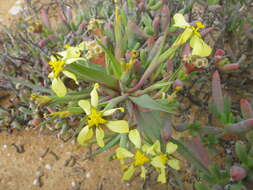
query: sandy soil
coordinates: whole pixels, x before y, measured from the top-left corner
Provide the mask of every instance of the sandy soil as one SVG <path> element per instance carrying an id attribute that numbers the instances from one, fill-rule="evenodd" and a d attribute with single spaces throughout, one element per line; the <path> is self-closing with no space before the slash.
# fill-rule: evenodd
<path id="1" fill-rule="evenodd" d="M 11 22 L 15 17 L 16 16 L 11 15 L 9 12 L 14 5 L 15 5 L 16 1 L 17 0 L 0 0 L 0 23 L 7 25 L 9 25 Z"/>
<path id="2" fill-rule="evenodd" d="M 111 190 L 135 190 L 142 189 L 141 186 L 143 182 L 138 178 L 130 183 L 122 182 L 121 179 L 121 172 L 119 164 L 117 161 L 108 161 L 108 158 L 113 152 L 106 152 L 99 155 L 94 159 L 82 161 L 82 160 L 87 154 L 87 149 L 71 143 L 64 143 L 55 137 L 47 134 L 36 131 L 17 131 L 12 134 L 9 134 L 4 132 L 0 133 L 0 189 L 11 190 L 34 190 L 38 189 L 43 190 Z M 153 186 L 147 189 L 160 189 L 162 188 Z M 24 149 L 19 148 L 23 146 Z M 71 157 L 73 160 L 69 161 Z"/>

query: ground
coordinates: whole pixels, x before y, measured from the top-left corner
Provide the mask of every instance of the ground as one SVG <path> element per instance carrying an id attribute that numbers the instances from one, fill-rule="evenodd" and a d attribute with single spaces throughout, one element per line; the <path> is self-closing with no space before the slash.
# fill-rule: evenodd
<path id="1" fill-rule="evenodd" d="M 11 134 L 4 132 L 0 133 L 0 189 L 11 190 L 36 189 L 46 190 L 51 189 L 58 190 L 72 190 L 85 189 L 89 190 L 116 189 L 126 190 L 127 189 L 141 189 L 141 182 L 126 183 L 121 181 L 121 173 L 120 166 L 117 161 L 109 161 L 108 158 L 112 152 L 108 152 L 101 154 L 94 159 L 82 161 L 87 154 L 87 149 L 71 143 L 65 143 L 55 137 L 51 133 L 50 135 L 45 132 L 40 132 L 36 130 L 31 131 L 16 131 Z"/>

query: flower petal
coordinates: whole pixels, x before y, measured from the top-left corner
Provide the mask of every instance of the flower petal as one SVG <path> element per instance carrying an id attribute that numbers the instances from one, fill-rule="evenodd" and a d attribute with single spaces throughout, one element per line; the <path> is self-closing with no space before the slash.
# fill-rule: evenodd
<path id="1" fill-rule="evenodd" d="M 85 126 L 79 133 L 77 139 L 78 143 L 82 145 L 86 145 L 88 143 L 86 143 L 91 137 L 92 139 L 93 134 L 93 130 L 88 127 L 90 126 Z"/>
<path id="2" fill-rule="evenodd" d="M 213 49 L 200 38 L 196 35 L 195 35 L 191 38 L 190 42 L 190 46 L 194 49 L 192 51 L 192 55 L 195 55 L 203 57 L 208 56 L 211 54 L 212 50 Z"/>
<path id="3" fill-rule="evenodd" d="M 64 84 L 60 78 L 54 78 L 52 82 L 52 83 L 51 87 L 54 92 L 55 92 L 58 97 L 64 97 L 66 95 L 67 91 L 67 90 Z"/>
<path id="4" fill-rule="evenodd" d="M 173 17 L 175 24 L 173 26 L 181 28 L 185 28 L 189 26 L 190 26 L 190 24 L 186 22 L 186 21 L 183 15 L 178 13 L 173 16 Z"/>
<path id="5" fill-rule="evenodd" d="M 152 158 L 151 163 L 151 165 L 155 167 L 156 168 L 166 168 L 166 166 L 164 162 L 160 156 L 154 156 L 156 157 Z"/>
<path id="6" fill-rule="evenodd" d="M 124 172 L 123 176 L 123 180 L 129 180 L 133 175 L 135 171 L 135 167 L 132 165 L 127 169 L 128 170 Z"/>
<path id="7" fill-rule="evenodd" d="M 143 151 L 147 153 L 148 154 L 153 155 L 157 155 L 155 154 L 161 153 L 160 142 L 157 140 L 152 146 L 144 144 L 142 147 Z"/>
<path id="8" fill-rule="evenodd" d="M 170 167 L 176 170 L 179 170 L 180 169 L 179 160 L 173 159 L 169 160 L 167 162 Z"/>
<path id="9" fill-rule="evenodd" d="M 175 144 L 171 142 L 168 142 L 166 146 L 166 152 L 167 154 L 171 154 L 175 152 L 177 150 L 178 146 Z"/>
<path id="10" fill-rule="evenodd" d="M 76 75 L 68 71 L 62 71 L 64 75 L 68 77 L 69 78 L 70 78 L 75 81 L 75 82 L 78 86 L 78 82 L 76 76 Z"/>
<path id="11" fill-rule="evenodd" d="M 114 115 L 112 114 L 118 110 L 122 112 L 124 112 L 124 108 L 123 107 L 119 107 L 119 108 L 110 109 L 103 112 L 103 116 L 107 116 Z"/>
<path id="12" fill-rule="evenodd" d="M 86 59 L 84 58 L 68 58 L 70 59 L 66 59 L 65 62 L 66 64 L 70 64 L 75 62 L 78 61 L 86 61 Z"/>
<path id="13" fill-rule="evenodd" d="M 192 36 L 193 32 L 194 31 L 190 28 L 186 28 L 184 31 L 177 39 L 173 44 L 173 46 L 178 46 L 183 44 Z"/>
<path id="14" fill-rule="evenodd" d="M 91 104 L 95 109 L 97 107 L 99 99 L 98 100 L 98 96 L 97 89 L 99 88 L 99 84 L 97 82 L 94 86 L 94 87 L 90 94 L 91 98 Z"/>
<path id="15" fill-rule="evenodd" d="M 147 172 L 145 167 L 143 166 L 141 166 L 141 172 L 140 177 L 144 179 L 146 178 L 146 174 Z"/>
<path id="16" fill-rule="evenodd" d="M 91 112 L 91 106 L 89 101 L 87 100 L 80 100 L 78 103 L 79 106 L 85 111 L 86 115 L 89 115 Z"/>
<path id="17" fill-rule="evenodd" d="M 141 139 L 139 131 L 136 129 L 132 130 L 130 130 L 129 134 L 129 138 L 131 142 L 135 145 L 135 147 L 139 149 L 141 146 Z"/>
<path id="18" fill-rule="evenodd" d="M 97 127 L 96 130 L 96 137 L 98 146 L 103 147 L 104 147 L 104 140 L 103 142 L 104 135 L 104 131 L 99 127 Z"/>
<path id="19" fill-rule="evenodd" d="M 123 159 L 131 157 L 135 156 L 131 153 L 131 152 L 124 148 L 120 147 L 118 148 L 117 148 L 115 152 L 116 152 L 116 155 L 117 159 Z"/>
<path id="20" fill-rule="evenodd" d="M 161 148 L 160 143 L 158 140 L 151 146 L 153 150 L 157 153 L 160 153 L 161 152 Z"/>
<path id="21" fill-rule="evenodd" d="M 105 125 L 112 131 L 118 133 L 128 133 L 129 131 L 129 129 L 128 122 L 124 120 L 119 120 L 115 121 L 108 121 Z"/>
<path id="22" fill-rule="evenodd" d="M 166 183 L 166 180 L 165 169 L 160 169 L 160 173 L 157 179 L 158 182 L 162 183 Z"/>

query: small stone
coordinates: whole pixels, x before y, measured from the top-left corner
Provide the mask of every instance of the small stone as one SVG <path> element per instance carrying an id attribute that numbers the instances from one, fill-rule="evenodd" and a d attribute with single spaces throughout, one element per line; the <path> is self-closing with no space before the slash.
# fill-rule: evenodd
<path id="1" fill-rule="evenodd" d="M 46 169 L 51 170 L 52 168 L 53 167 L 49 164 L 46 164 L 45 167 Z"/>
<path id="2" fill-rule="evenodd" d="M 86 173 L 86 178 L 90 178 L 90 176 L 91 176 L 89 172 Z"/>
<path id="3" fill-rule="evenodd" d="M 37 171 L 36 174 L 37 177 L 39 177 L 43 176 L 43 172 L 39 171 Z"/>
<path id="4" fill-rule="evenodd" d="M 76 186 L 76 182 L 74 181 L 71 182 L 72 187 L 75 187 Z"/>
<path id="5" fill-rule="evenodd" d="M 3 145 L 3 149 L 7 149 L 8 146 L 5 144 Z"/>
<path id="6" fill-rule="evenodd" d="M 39 186 L 40 184 L 40 182 L 38 178 L 33 181 L 33 185 Z"/>

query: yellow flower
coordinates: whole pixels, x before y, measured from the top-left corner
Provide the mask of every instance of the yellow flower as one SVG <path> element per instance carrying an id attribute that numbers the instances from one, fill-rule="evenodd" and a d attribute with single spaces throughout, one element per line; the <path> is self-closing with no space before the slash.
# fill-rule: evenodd
<path id="1" fill-rule="evenodd" d="M 140 167 L 141 171 L 141 175 L 140 173 L 141 178 L 145 178 L 146 176 L 146 170 L 144 166 L 145 164 L 150 162 L 150 158 L 148 156 L 143 150 L 141 146 L 141 138 L 139 133 L 137 129 L 136 129 L 129 131 L 129 140 L 134 144 L 136 149 L 135 154 L 132 153 L 126 149 L 121 147 L 117 148 L 115 154 L 116 152 L 116 158 L 120 160 L 121 164 L 124 164 L 124 160 L 127 158 L 132 158 L 132 162 L 129 167 L 128 165 L 123 175 L 123 180 L 129 180 L 133 175 L 138 167 Z"/>
<path id="2" fill-rule="evenodd" d="M 203 23 L 198 21 L 198 22 L 195 23 L 196 27 L 192 26 L 188 23 L 185 20 L 183 15 L 178 13 L 173 16 L 175 22 L 174 26 L 177 27 L 185 29 L 183 33 L 179 36 L 177 40 L 175 41 L 174 46 L 176 46 L 180 45 L 184 43 L 189 39 L 190 39 L 190 45 L 193 49 L 192 51 L 192 55 L 196 55 L 204 57 L 210 55 L 212 51 L 211 47 L 204 42 L 201 38 L 201 34 L 199 32 L 200 29 L 204 28 L 204 24 Z"/>
<path id="3" fill-rule="evenodd" d="M 137 129 L 136 129 L 129 131 L 129 139 L 135 146 L 136 150 L 134 154 L 126 149 L 121 147 L 117 148 L 115 154 L 116 152 L 116 158 L 120 160 L 121 164 L 125 167 L 122 168 L 126 169 L 123 175 L 123 180 L 129 180 L 133 175 L 138 167 L 141 169 L 141 174 L 139 175 L 143 178 L 147 177 L 146 176 L 146 170 L 144 166 L 149 163 L 151 165 L 156 169 L 159 173 L 157 180 L 158 182 L 165 183 L 166 181 L 166 172 L 165 172 L 167 165 L 176 170 L 179 170 L 180 168 L 178 159 L 170 158 L 170 155 L 174 153 L 177 149 L 177 145 L 169 141 L 166 145 L 166 151 L 164 152 L 161 151 L 161 146 L 159 141 L 156 141 L 153 145 L 149 145 L 147 144 L 141 145 L 141 138 L 139 133 Z M 128 158 L 132 159 L 132 163 L 128 166 L 124 165 L 124 160 Z"/>
<path id="4" fill-rule="evenodd" d="M 171 142 L 168 142 L 166 146 L 166 152 L 164 153 L 161 152 L 160 143 L 159 141 L 156 141 L 151 147 L 147 148 L 147 152 L 148 150 L 152 155 L 153 156 L 151 159 L 151 165 L 157 169 L 159 173 L 159 175 L 157 179 L 158 182 L 165 183 L 166 181 L 165 168 L 166 170 L 167 165 L 176 170 L 178 170 L 180 169 L 179 162 L 178 160 L 173 158 L 171 159 L 169 159 L 169 155 L 173 153 L 177 150 L 177 145 Z"/>
<path id="5" fill-rule="evenodd" d="M 52 72 L 47 76 L 50 78 L 52 78 L 52 83 L 51 87 L 54 92 L 55 92 L 57 96 L 62 97 L 66 95 L 67 91 L 67 90 L 64 84 L 60 78 L 60 73 L 62 73 L 67 77 L 73 79 L 78 85 L 78 82 L 76 76 L 72 73 L 64 69 L 64 65 L 66 64 L 70 64 L 80 60 L 85 60 L 84 58 L 80 58 L 81 54 L 81 51 L 84 50 L 84 43 L 82 43 L 75 47 L 72 47 L 68 45 L 65 45 L 65 51 L 59 52 L 57 54 L 60 58 L 53 56 L 51 56 L 50 60 L 48 64 L 49 64 L 52 70 Z"/>
<path id="6" fill-rule="evenodd" d="M 105 146 L 104 145 L 104 140 L 103 142 L 104 134 L 103 127 L 105 126 L 110 130 L 117 133 L 128 133 L 129 131 L 128 122 L 124 120 L 110 121 L 107 120 L 103 117 L 110 116 L 117 110 L 124 112 L 124 108 L 120 107 L 121 108 L 116 108 L 104 111 L 100 111 L 97 109 L 99 100 L 97 90 L 100 86 L 96 83 L 93 89 L 90 94 L 91 98 L 91 100 L 90 101 L 86 100 L 79 100 L 78 104 L 85 112 L 87 116 L 88 120 L 87 119 L 87 124 L 80 132 L 77 138 L 77 141 L 82 145 L 86 145 L 88 142 L 93 136 L 94 131 L 95 129 L 97 144 L 101 147 Z"/>

